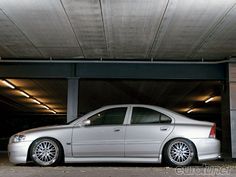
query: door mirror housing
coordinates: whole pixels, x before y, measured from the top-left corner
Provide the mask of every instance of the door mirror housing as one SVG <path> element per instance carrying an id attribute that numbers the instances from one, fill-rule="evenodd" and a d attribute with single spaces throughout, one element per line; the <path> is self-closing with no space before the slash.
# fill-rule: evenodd
<path id="1" fill-rule="evenodd" d="M 91 123 L 91 121 L 87 119 L 86 121 L 85 119 L 82 123 L 83 126 L 89 126 Z"/>

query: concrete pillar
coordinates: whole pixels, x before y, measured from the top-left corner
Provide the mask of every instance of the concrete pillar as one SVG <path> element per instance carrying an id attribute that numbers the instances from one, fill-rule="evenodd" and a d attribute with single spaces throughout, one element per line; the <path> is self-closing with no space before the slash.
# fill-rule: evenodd
<path id="1" fill-rule="evenodd" d="M 231 138 L 231 142 L 232 158 L 236 158 L 236 64 L 234 63 L 229 63 L 229 71 L 228 69 L 229 77 L 229 101 L 230 107 L 229 105 L 230 115 L 230 124 L 231 126 L 227 128 L 231 128 L 230 132 Z M 223 145 L 224 147 L 224 144 Z"/>
<path id="2" fill-rule="evenodd" d="M 230 113 L 229 96 L 229 82 L 228 80 L 224 82 L 222 82 L 221 97 L 221 124 L 222 134 L 221 147 L 222 157 L 225 159 L 229 159 L 232 157 L 231 150 L 231 138 L 230 133 L 231 135 L 230 122 Z"/>
<path id="3" fill-rule="evenodd" d="M 78 99 L 79 87 L 79 79 L 68 79 L 67 101 L 67 122 L 69 122 L 77 118 L 78 116 L 78 103 L 79 97 Z"/>

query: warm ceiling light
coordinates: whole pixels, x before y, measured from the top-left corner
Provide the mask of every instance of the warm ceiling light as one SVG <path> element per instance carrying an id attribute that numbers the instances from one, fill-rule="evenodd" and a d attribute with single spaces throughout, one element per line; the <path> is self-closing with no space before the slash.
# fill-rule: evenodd
<path id="1" fill-rule="evenodd" d="M 34 100 L 32 101 L 38 104 L 42 104 L 37 100 L 35 99 L 31 99 Z"/>
<path id="2" fill-rule="evenodd" d="M 48 110 L 51 112 L 55 114 L 56 114 L 56 111 L 52 110 Z"/>
<path id="3" fill-rule="evenodd" d="M 8 82 L 9 81 L 3 80 L 2 79 L 2 83 L 7 86 L 13 89 L 15 89 L 15 86 Z"/>
<path id="4" fill-rule="evenodd" d="M 44 108 L 48 110 L 49 110 L 49 107 L 48 107 L 44 105 L 43 106 Z"/>
<path id="5" fill-rule="evenodd" d="M 186 112 L 189 113 L 193 112 L 194 109 L 190 109 Z"/>
<path id="6" fill-rule="evenodd" d="M 205 103 L 207 103 L 213 100 L 214 98 L 215 97 L 212 97 L 208 98 L 206 101 L 205 99 Z"/>
<path id="7" fill-rule="evenodd" d="M 43 104 L 41 102 L 34 98 L 32 98 L 30 95 L 25 92 L 21 90 L 18 90 L 20 94 L 28 98 L 30 98 L 31 97 L 32 99 L 32 101 L 38 104 Z M 16 89 L 16 87 L 12 84 L 6 80 L 1 80 L 0 81 L 2 81 L 3 84 L 13 89 Z M 56 111 L 55 111 L 51 109 L 46 105 L 43 105 L 41 106 L 48 110 L 54 114 L 57 114 Z"/>
<path id="8" fill-rule="evenodd" d="M 20 90 L 19 93 L 28 98 L 30 97 L 28 94 Z"/>

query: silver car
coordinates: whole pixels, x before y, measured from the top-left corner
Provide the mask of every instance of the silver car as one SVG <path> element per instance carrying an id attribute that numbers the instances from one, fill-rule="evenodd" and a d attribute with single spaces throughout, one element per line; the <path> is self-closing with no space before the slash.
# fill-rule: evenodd
<path id="1" fill-rule="evenodd" d="M 182 115 L 160 107 L 147 105 L 113 105 L 103 107 L 87 114 L 80 118 L 75 120 L 67 125 L 59 126 L 42 127 L 21 132 L 14 135 L 10 138 L 8 148 L 10 161 L 15 164 L 20 164 L 32 161 L 41 166 L 51 166 L 63 162 L 68 163 L 91 162 L 132 162 L 158 163 L 165 162 L 172 166 L 182 165 L 190 165 L 194 160 L 199 161 L 212 160 L 220 157 L 220 142 L 215 138 L 216 130 L 215 124 L 209 122 L 193 120 Z"/>

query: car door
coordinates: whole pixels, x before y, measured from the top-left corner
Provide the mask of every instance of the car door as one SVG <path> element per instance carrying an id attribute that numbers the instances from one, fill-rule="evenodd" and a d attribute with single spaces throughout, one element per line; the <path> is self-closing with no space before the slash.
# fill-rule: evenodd
<path id="1" fill-rule="evenodd" d="M 153 109 L 144 107 L 133 107 L 132 110 L 132 114 L 130 118 L 130 124 L 126 126 L 125 145 L 125 157 L 158 157 L 161 144 L 170 133 L 173 129 L 174 125 L 172 123 L 171 125 L 172 120 L 171 118 Z"/>
<path id="2" fill-rule="evenodd" d="M 78 127 L 73 128 L 72 147 L 73 157 L 93 157 L 98 156 L 103 157 L 107 156 L 112 157 L 124 157 L 124 142 L 125 128 L 123 124 L 127 113 L 127 107 L 117 107 L 115 108 L 111 108 L 97 113 L 87 119 L 90 120 L 90 125 L 86 126 Z"/>

